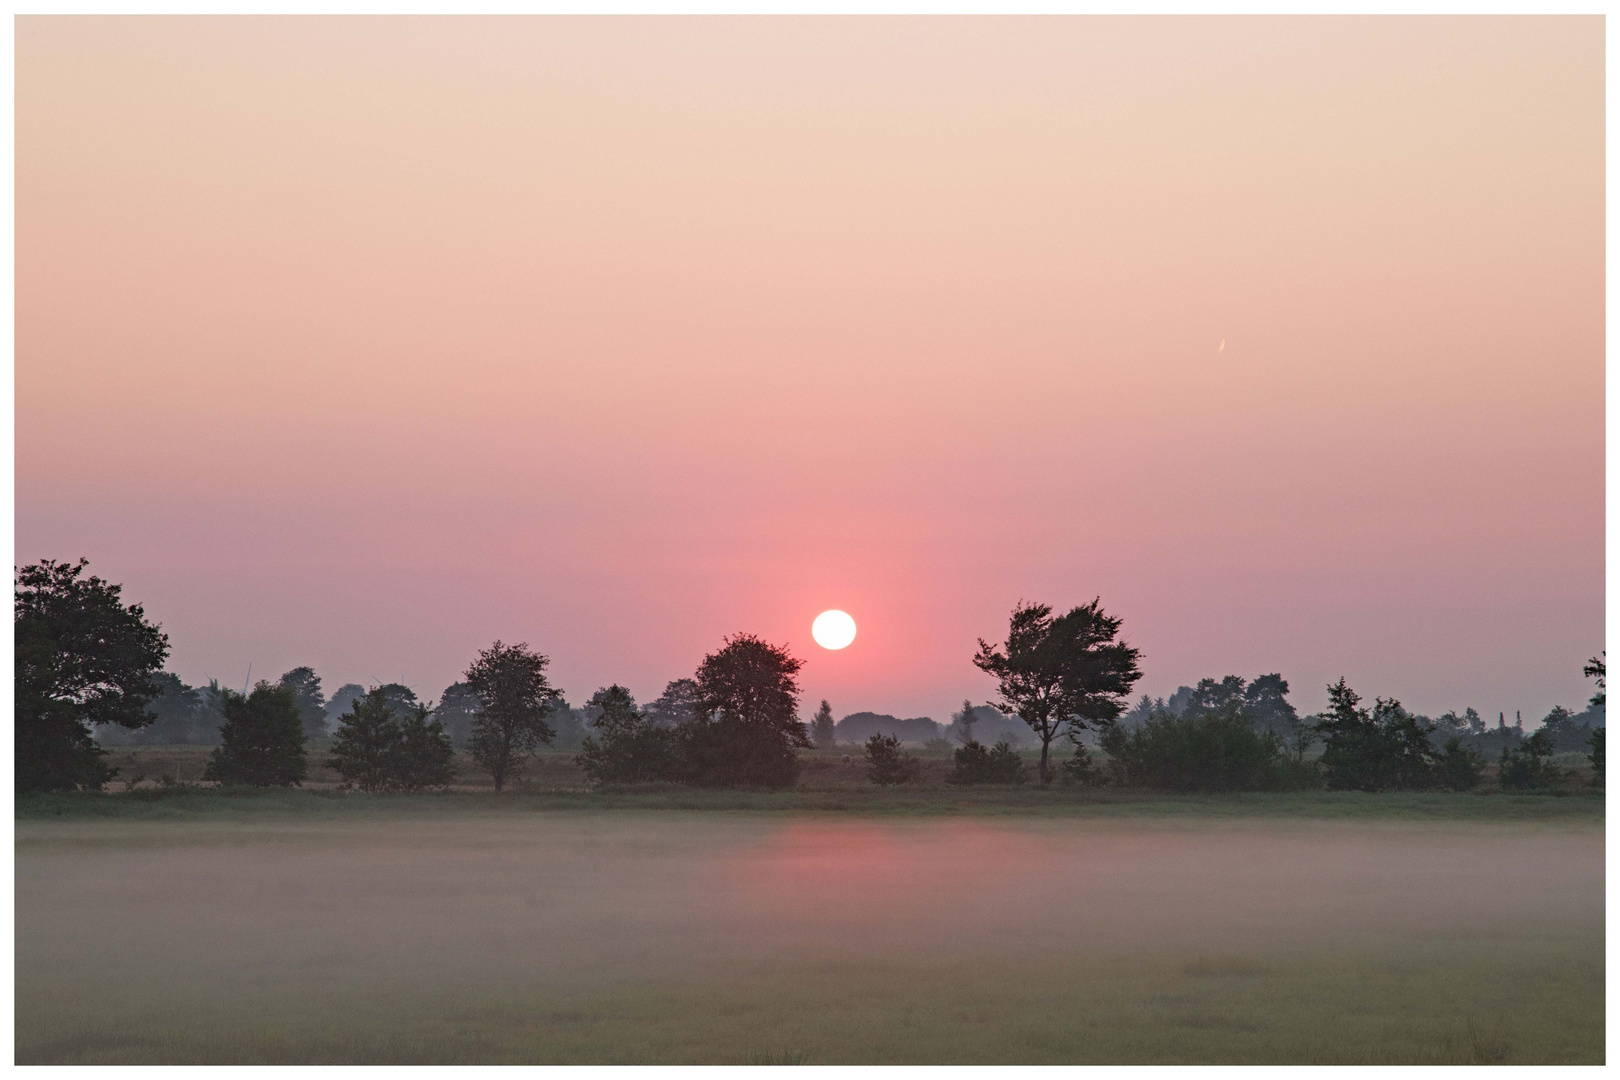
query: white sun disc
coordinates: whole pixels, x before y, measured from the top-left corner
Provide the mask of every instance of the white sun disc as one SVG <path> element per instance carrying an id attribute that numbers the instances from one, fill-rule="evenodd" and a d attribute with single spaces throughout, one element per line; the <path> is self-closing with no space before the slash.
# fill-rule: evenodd
<path id="1" fill-rule="evenodd" d="M 812 636 L 819 645 L 830 650 L 840 650 L 851 644 L 856 635 L 856 625 L 852 617 L 843 611 L 834 609 L 826 611 L 817 616 L 812 625 Z"/>

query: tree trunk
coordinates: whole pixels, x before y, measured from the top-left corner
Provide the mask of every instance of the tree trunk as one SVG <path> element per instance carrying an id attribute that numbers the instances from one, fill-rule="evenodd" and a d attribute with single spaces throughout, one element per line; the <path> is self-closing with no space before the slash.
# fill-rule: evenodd
<path id="1" fill-rule="evenodd" d="M 1048 751 L 1051 739 L 1050 737 L 1043 737 L 1039 770 L 1040 780 L 1042 785 L 1048 784 Z"/>

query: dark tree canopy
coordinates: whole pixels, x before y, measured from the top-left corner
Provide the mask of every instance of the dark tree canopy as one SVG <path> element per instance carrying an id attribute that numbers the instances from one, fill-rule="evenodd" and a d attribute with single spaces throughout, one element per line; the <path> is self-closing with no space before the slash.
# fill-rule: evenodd
<path id="1" fill-rule="evenodd" d="M 681 729 L 680 751 L 686 780 L 700 785 L 727 787 L 786 787 L 795 782 L 799 768 L 795 750 L 811 746 L 805 727 L 797 718 L 799 691 L 797 674 L 804 664 L 790 653 L 751 634 L 739 634 L 727 639 L 722 649 L 706 657 L 695 674 L 699 694 L 695 719 Z"/>
<path id="2" fill-rule="evenodd" d="M 1606 691 L 1605 687 L 1606 673 L 1606 649 L 1597 656 L 1591 657 L 1583 668 L 1583 676 L 1595 679 L 1596 690 L 1590 701 L 1591 706 L 1596 707 L 1606 706 Z"/>
<path id="3" fill-rule="evenodd" d="M 1370 792 L 1394 789 L 1421 789 L 1434 786 L 1441 781 L 1438 759 L 1430 739 L 1434 725 L 1410 714 L 1394 699 L 1376 699 L 1372 710 L 1359 705 L 1362 699 L 1342 679 L 1328 687 L 1331 706 L 1318 717 L 1315 728 L 1326 744 L 1320 762 L 1329 788 Z"/>
<path id="4" fill-rule="evenodd" d="M 386 686 L 375 688 L 352 704 L 349 712 L 341 717 L 331 748 L 330 765 L 351 784 L 366 792 L 411 791 L 447 786 L 454 777 L 453 747 L 444 727 L 426 704 L 401 707 Z"/>
<path id="5" fill-rule="evenodd" d="M 508 647 L 498 640 L 480 654 L 465 673 L 465 680 L 480 701 L 480 711 L 468 746 L 475 762 L 492 776 L 496 790 L 501 791 L 508 779 L 520 777 L 524 763 L 541 744 L 549 744 L 557 734 L 544 718 L 562 693 L 549 685 L 544 672 L 550 660 L 530 649 L 525 642 Z"/>
<path id="6" fill-rule="evenodd" d="M 350 710 L 354 702 L 364 697 L 366 693 L 365 687 L 355 683 L 343 684 L 328 700 L 325 715 L 326 727 L 331 731 L 335 731 L 341 716 Z"/>
<path id="7" fill-rule="evenodd" d="M 85 574 L 86 559 L 73 564 L 48 560 L 17 570 L 14 596 L 16 785 L 18 791 L 99 789 L 112 774 L 101 760 L 105 753 L 93 741 L 89 724 L 116 724 L 133 730 L 153 721 L 147 706 L 159 692 L 155 680 L 168 654 L 168 640 L 157 625 L 147 622 L 141 604 L 123 605 L 120 586 Z"/>
<path id="8" fill-rule="evenodd" d="M 225 721 L 220 730 L 222 744 L 214 750 L 203 778 L 229 786 L 275 787 L 300 785 L 306 774 L 305 739 L 294 690 L 260 681 L 247 696 L 225 689 L 222 702 Z"/>
<path id="9" fill-rule="evenodd" d="M 319 677 L 311 667 L 301 666 L 284 673 L 277 684 L 293 691 L 306 739 L 324 738 L 327 732 L 325 717 L 327 705 Z"/>
<path id="10" fill-rule="evenodd" d="M 465 682 L 457 682 L 446 688 L 434 710 L 434 717 L 439 720 L 456 748 L 464 748 L 470 741 L 475 723 L 481 708 L 477 693 Z"/>
<path id="11" fill-rule="evenodd" d="M 1005 648 L 993 646 L 981 639 L 974 664 L 997 679 L 1001 700 L 994 707 L 1017 714 L 1032 729 L 1041 743 L 1040 782 L 1049 783 L 1049 745 L 1061 734 L 1110 724 L 1123 712 L 1125 698 L 1141 675 L 1138 666 L 1140 651 L 1116 639 L 1123 620 L 1103 613 L 1099 598 L 1056 617 L 1048 604 L 1018 604 L 1011 615 Z"/>
<path id="12" fill-rule="evenodd" d="M 652 782 L 672 779 L 676 773 L 676 729 L 660 724 L 647 713 L 637 709 L 634 698 L 626 688 L 616 684 L 597 691 L 588 704 L 596 716 L 592 735 L 585 738 L 576 760 L 594 784 Z"/>

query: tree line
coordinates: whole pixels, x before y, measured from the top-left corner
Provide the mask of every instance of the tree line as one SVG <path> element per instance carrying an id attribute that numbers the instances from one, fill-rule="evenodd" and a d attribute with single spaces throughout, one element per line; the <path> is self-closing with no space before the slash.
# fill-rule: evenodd
<path id="1" fill-rule="evenodd" d="M 548 658 L 521 644 L 492 643 L 436 703 L 421 701 L 403 684 L 344 685 L 327 701 L 314 670 L 303 666 L 239 693 L 219 686 L 189 687 L 163 669 L 169 641 L 138 604 L 123 604 L 121 587 L 85 573 L 87 564 L 45 560 L 16 574 L 16 773 L 18 791 L 100 789 L 112 775 L 91 728 L 215 743 L 204 778 L 228 785 L 290 786 L 305 780 L 312 743 L 349 785 L 371 792 L 443 788 L 455 779 L 455 750 L 461 748 L 500 790 L 520 779 L 539 747 L 568 745 L 595 784 L 670 782 L 701 786 L 786 787 L 797 782 L 800 749 L 832 745 L 868 730 L 863 746 L 870 777 L 879 784 L 903 784 L 918 777 L 917 763 L 901 746 L 911 728 L 942 743 L 934 721 L 855 713 L 836 724 L 825 700 L 808 726 L 798 719 L 800 659 L 756 636 L 737 633 L 645 707 L 618 684 L 600 689 L 577 711 L 547 679 Z M 1483 775 L 1487 748 L 1498 748 L 1498 778 L 1504 788 L 1547 786 L 1559 773 L 1547 759 L 1573 741 L 1587 748 L 1600 783 L 1603 764 L 1604 661 L 1595 656 L 1584 670 L 1599 686 L 1586 715 L 1555 709 L 1535 734 L 1488 729 L 1472 709 L 1430 720 L 1381 697 L 1368 707 L 1343 679 L 1329 689 L 1330 707 L 1317 717 L 1298 717 L 1280 674 L 1203 680 L 1169 698 L 1125 704 L 1140 675 L 1140 652 L 1120 638 L 1122 622 L 1094 601 L 1059 614 L 1047 604 L 1015 605 L 1004 643 L 980 641 L 972 662 L 995 680 L 999 700 L 980 707 L 967 702 L 952 723 L 955 783 L 1024 783 L 1029 771 L 1005 724 L 1023 723 L 1039 746 L 1037 781 L 1207 791 L 1325 787 L 1369 791 L 1409 788 L 1470 789 Z M 979 724 L 1001 736 L 989 747 L 976 737 Z M 1067 760 L 1053 761 L 1059 744 L 1070 746 Z"/>

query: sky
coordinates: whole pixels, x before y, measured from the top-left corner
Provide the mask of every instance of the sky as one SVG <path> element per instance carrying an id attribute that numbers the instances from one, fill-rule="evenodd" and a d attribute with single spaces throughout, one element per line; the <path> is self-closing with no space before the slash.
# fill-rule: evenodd
<path id="1" fill-rule="evenodd" d="M 1431 714 L 1467 706 L 1533 721 L 1591 694 L 1580 665 L 1604 646 L 1604 62 L 1602 18 L 18 18 L 16 29 L 16 560 L 85 557 L 167 630 L 178 675 L 239 685 L 307 663 L 328 686 L 400 680 L 432 698 L 494 640 L 529 642 L 575 705 L 613 681 L 649 700 L 737 632 L 757 633 L 803 657 L 804 705 L 939 718 L 995 689 L 970 661 L 979 637 L 999 641 L 1018 600 L 1068 607 L 1099 597 L 1143 655 L 1140 691 L 1163 696 L 1206 675 L 1283 673 L 1302 712 L 1320 709 L 1333 679 Z M 810 621 L 828 607 L 849 611 L 860 632 L 840 653 L 813 644 Z"/>

